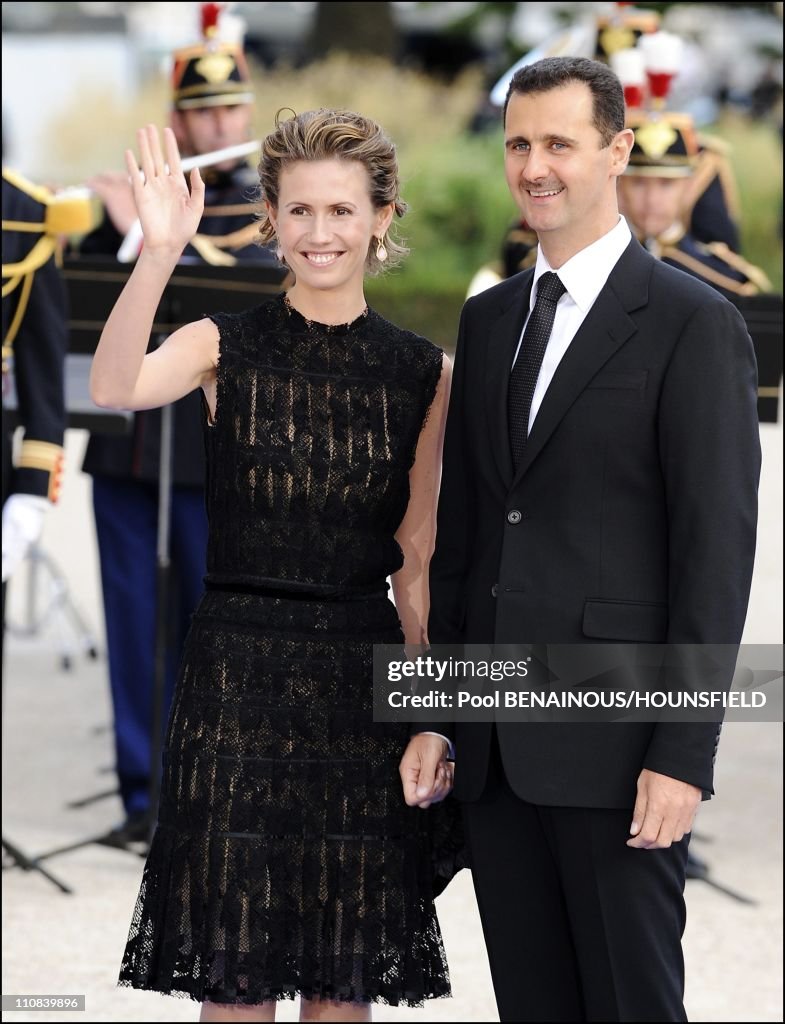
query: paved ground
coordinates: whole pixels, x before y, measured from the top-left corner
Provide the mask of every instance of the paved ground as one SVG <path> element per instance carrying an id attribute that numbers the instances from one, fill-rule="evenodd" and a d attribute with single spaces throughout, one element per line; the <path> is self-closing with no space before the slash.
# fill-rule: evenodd
<path id="1" fill-rule="evenodd" d="M 755 902 L 743 903 L 701 881 L 688 883 L 687 968 L 687 1008 L 692 1021 L 782 1021 L 782 728 L 775 724 L 730 724 L 724 729 L 717 769 L 717 798 L 701 809 L 693 849 L 706 859 L 716 880 Z M 71 673 L 59 670 L 56 622 L 50 622 L 36 637 L 8 637 L 4 702 L 4 834 L 28 851 L 38 853 L 105 831 L 120 818 L 120 802 L 112 796 L 72 811 L 67 803 L 113 787 L 105 662 L 79 656 Z M 90 1021 L 197 1020 L 199 1007 L 192 1002 L 115 989 L 115 980 L 141 872 L 141 860 L 129 854 L 91 845 L 47 861 L 51 870 L 76 890 L 64 896 L 40 876 L 13 869 L 4 872 L 3 993 L 8 994 L 86 994 Z M 470 877 L 465 871 L 440 899 L 438 906 L 453 978 L 454 998 L 430 1003 L 425 1010 L 377 1009 L 376 1020 L 489 1021 L 497 1018 Z M 73 594 L 102 644 L 94 541 L 89 502 L 89 481 L 76 471 L 85 437 L 75 432 L 68 437 L 69 466 L 63 502 L 48 522 L 45 546 L 65 572 Z M 762 526 L 746 640 L 758 643 L 781 642 L 782 427 L 763 427 L 765 463 L 761 500 Z M 7 1020 L 73 1021 L 74 1013 L 13 1012 Z M 24 617 L 23 587 L 18 580 L 11 604 L 16 622 Z M 296 1008 L 289 1003 L 280 1010 L 279 1020 L 296 1020 Z"/>

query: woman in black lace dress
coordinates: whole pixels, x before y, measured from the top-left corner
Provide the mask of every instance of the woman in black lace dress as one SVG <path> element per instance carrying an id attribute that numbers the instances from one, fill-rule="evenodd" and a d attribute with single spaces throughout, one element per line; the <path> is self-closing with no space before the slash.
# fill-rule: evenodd
<path id="1" fill-rule="evenodd" d="M 171 132 L 164 139 L 166 164 L 155 128 L 139 131 L 142 175 L 130 150 L 125 154 L 145 237 L 144 249 L 102 335 L 92 370 L 92 394 L 99 405 L 139 409 L 171 402 L 199 386 L 204 392 L 210 530 L 206 592 L 193 618 L 166 736 L 160 809 L 121 969 L 120 983 L 201 1000 L 203 1020 L 274 1020 L 276 999 L 302 996 L 301 1019 L 369 1020 L 369 1003 L 414 1004 L 449 993 L 449 978 L 432 899 L 456 865 L 451 802 L 446 740 L 430 733 L 416 738 L 421 765 L 406 779 L 408 805 L 402 793 L 399 764 L 407 739 L 406 726 L 372 721 L 372 644 L 423 641 L 427 610 L 427 567 L 433 544 L 440 453 L 450 366 L 440 349 L 383 319 L 364 304 L 363 276 L 404 253 L 387 235 L 394 213 L 403 214 L 394 148 L 375 123 L 355 114 L 317 110 L 282 122 L 263 144 L 260 174 L 268 211 L 261 238 L 274 238 L 297 279 L 290 291 L 241 314 L 215 315 L 177 330 L 154 354 L 144 355 L 159 297 L 202 212 L 203 184 L 194 170 L 189 193 Z M 388 599 L 386 579 L 391 573 L 396 606 Z"/>

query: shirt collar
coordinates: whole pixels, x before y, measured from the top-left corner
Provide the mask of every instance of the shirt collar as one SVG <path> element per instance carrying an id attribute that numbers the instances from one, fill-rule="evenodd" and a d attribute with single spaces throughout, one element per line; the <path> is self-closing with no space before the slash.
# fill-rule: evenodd
<path id="1" fill-rule="evenodd" d="M 611 272 L 632 238 L 626 219 L 621 215 L 617 224 L 609 232 L 574 255 L 556 271 L 570 297 L 583 314 L 588 312 L 605 284 Z M 542 274 L 553 271 L 539 246 L 529 307 L 533 309 L 536 298 L 537 283 Z"/>

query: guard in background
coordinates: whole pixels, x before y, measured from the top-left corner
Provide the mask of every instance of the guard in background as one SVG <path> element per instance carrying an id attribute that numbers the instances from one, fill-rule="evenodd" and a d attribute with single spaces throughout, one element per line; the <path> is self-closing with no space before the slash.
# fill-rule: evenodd
<path id="1" fill-rule="evenodd" d="M 724 241 L 700 241 L 688 227 L 692 178 L 700 164 L 694 123 L 688 115 L 670 112 L 650 113 L 635 109 L 628 112 L 627 125 L 635 132 L 635 140 L 627 169 L 619 181 L 619 206 L 633 232 L 653 255 L 716 289 L 737 306 L 744 317 L 755 347 L 759 380 L 758 412 L 761 422 L 776 422 L 782 373 L 782 299 L 771 294 L 771 285 L 763 271 L 730 249 Z"/>
<path id="2" fill-rule="evenodd" d="M 628 113 L 627 126 L 634 130 L 635 140 L 627 169 L 619 182 L 620 207 L 637 237 L 654 256 L 704 281 L 733 301 L 740 296 L 751 296 L 772 290 L 764 272 L 732 251 L 724 241 L 700 241 L 688 226 L 692 178 L 698 165 L 698 144 L 694 124 L 689 115 L 669 112 L 654 114 L 636 110 Z"/>
<path id="3" fill-rule="evenodd" d="M 3 416 L 2 495 L 2 579 L 4 585 L 35 542 L 39 539 L 47 510 L 57 501 L 61 483 L 66 415 L 64 395 L 64 364 L 68 340 L 68 314 L 66 290 L 56 264 L 59 233 L 80 229 L 79 212 L 69 202 L 57 203 L 49 190 L 34 185 L 5 167 L 2 173 L 2 331 Z M 12 443 L 15 421 L 8 414 L 5 403 L 12 377 L 16 392 L 18 421 L 25 431 L 15 466 L 12 455 Z"/>
<path id="4" fill-rule="evenodd" d="M 700 242 L 723 242 L 734 252 L 740 251 L 739 206 L 737 187 L 729 158 L 730 148 L 723 140 L 700 132 L 696 137 L 697 145 L 690 185 L 686 191 L 683 213 L 691 233 Z M 626 3 L 617 3 L 613 12 L 598 16 L 595 55 L 595 59 L 614 65 L 614 54 L 641 46 L 641 41 L 659 31 L 661 17 L 657 11 L 639 10 Z"/>
<path id="5" fill-rule="evenodd" d="M 126 819 L 113 833 L 120 845 L 148 834 L 156 597 L 156 557 L 161 415 L 157 410 L 135 414 L 130 437 L 95 436 L 90 439 L 83 467 L 93 478 L 93 497 L 101 567 L 114 721 L 117 773 Z M 174 53 L 172 126 L 183 156 L 210 152 L 249 141 L 253 98 L 249 73 L 241 46 L 217 41 L 217 4 L 203 6 L 203 43 Z M 168 716 L 177 663 L 190 619 L 203 590 L 207 536 L 204 490 L 203 410 L 199 391 L 175 403 L 171 537 L 173 609 L 164 721 Z M 206 203 L 200 230 L 182 259 L 226 267 L 242 262 L 276 263 L 274 255 L 256 244 L 258 207 L 248 201 L 258 184 L 257 175 L 244 163 L 232 161 L 205 169 Z M 84 240 L 79 253 L 115 255 L 136 216 L 130 185 L 125 174 L 102 174 L 88 182 L 105 202 L 106 216 L 100 228 Z"/>

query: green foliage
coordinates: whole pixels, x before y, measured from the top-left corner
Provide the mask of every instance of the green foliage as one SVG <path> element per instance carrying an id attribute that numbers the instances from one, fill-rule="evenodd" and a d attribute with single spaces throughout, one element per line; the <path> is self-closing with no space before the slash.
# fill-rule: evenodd
<path id="1" fill-rule="evenodd" d="M 515 216 L 515 210 L 504 180 L 501 132 L 479 136 L 460 135 L 432 147 L 420 147 L 404 167 L 404 193 L 411 208 L 403 225 L 413 252 L 403 272 L 436 285 L 456 284 L 456 278 L 461 278 L 464 288 L 479 265 L 499 257 L 504 232 Z"/>
<path id="2" fill-rule="evenodd" d="M 764 270 L 775 291 L 781 292 L 783 287 L 782 219 L 783 183 L 782 147 L 778 126 L 771 121 L 753 122 L 739 115 L 727 114 L 712 131 L 730 145 L 730 163 L 734 170 L 739 192 L 743 256 Z"/>
<path id="3" fill-rule="evenodd" d="M 282 66 L 272 70 L 255 69 L 253 73 L 256 97 L 255 123 L 260 137 L 274 128 L 276 111 L 285 106 L 299 112 L 320 107 L 356 110 L 377 120 L 396 143 L 403 163 L 409 152 L 423 145 L 435 145 L 462 132 L 474 113 L 481 88 L 481 73 L 476 69 L 469 69 L 449 84 L 436 81 L 413 69 L 398 67 L 380 58 L 334 54 L 324 60 L 295 69 Z"/>
<path id="4" fill-rule="evenodd" d="M 463 284 L 422 286 L 416 279 L 407 279 L 398 274 L 387 278 L 368 280 L 366 287 L 366 296 L 370 305 L 390 321 L 424 336 L 450 353 L 454 351 L 460 313 L 466 294 L 466 288 Z"/>

